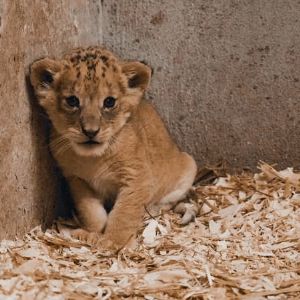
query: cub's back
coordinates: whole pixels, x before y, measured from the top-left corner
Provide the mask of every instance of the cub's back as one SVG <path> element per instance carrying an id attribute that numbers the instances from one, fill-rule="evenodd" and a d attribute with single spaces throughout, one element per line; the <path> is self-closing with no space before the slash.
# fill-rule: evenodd
<path id="1" fill-rule="evenodd" d="M 143 99 L 138 108 L 136 117 L 137 127 L 141 134 L 142 143 L 147 147 L 147 151 L 149 155 L 156 159 L 156 160 L 170 158 L 179 154 L 180 152 L 177 146 L 172 139 L 167 129 L 158 113 L 152 105 L 144 100 Z"/>

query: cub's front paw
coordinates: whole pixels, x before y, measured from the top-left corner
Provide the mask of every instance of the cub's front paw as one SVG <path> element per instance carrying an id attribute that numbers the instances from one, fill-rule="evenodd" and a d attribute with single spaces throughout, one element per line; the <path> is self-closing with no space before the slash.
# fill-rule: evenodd
<path id="1" fill-rule="evenodd" d="M 113 252 L 117 252 L 124 248 L 129 249 L 133 249 L 137 247 L 137 242 L 134 236 L 128 240 L 128 242 L 120 240 L 121 241 L 124 243 L 117 242 L 119 241 L 112 239 L 104 235 L 102 235 L 102 236 L 98 238 L 98 242 L 97 242 L 96 246 L 98 249 L 102 249 L 109 250 Z"/>
<path id="2" fill-rule="evenodd" d="M 81 241 L 88 244 L 89 245 L 96 245 L 99 240 L 99 234 L 95 232 L 90 232 L 86 230 L 82 229 L 76 229 L 72 231 L 71 235 L 72 237 Z"/>
<path id="3" fill-rule="evenodd" d="M 98 239 L 96 244 L 96 248 L 100 249 L 109 250 L 115 252 L 119 251 L 122 247 L 113 241 L 104 236 L 103 236 L 99 238 Z"/>

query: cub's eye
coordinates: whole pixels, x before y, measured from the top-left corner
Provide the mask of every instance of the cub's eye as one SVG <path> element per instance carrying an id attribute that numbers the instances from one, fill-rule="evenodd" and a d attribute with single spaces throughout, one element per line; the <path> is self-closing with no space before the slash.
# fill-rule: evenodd
<path id="1" fill-rule="evenodd" d="M 78 108 L 80 104 L 80 103 L 79 99 L 76 96 L 72 95 L 74 96 L 70 96 L 66 98 L 66 101 L 69 106 L 73 108 L 76 107 Z"/>
<path id="2" fill-rule="evenodd" d="M 116 99 L 114 97 L 110 96 L 106 98 L 103 103 L 103 107 L 106 108 L 113 108 L 115 105 Z"/>

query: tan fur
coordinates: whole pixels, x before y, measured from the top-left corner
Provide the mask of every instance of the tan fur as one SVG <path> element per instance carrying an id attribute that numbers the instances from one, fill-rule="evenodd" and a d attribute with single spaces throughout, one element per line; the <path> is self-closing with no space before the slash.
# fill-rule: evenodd
<path id="1" fill-rule="evenodd" d="M 196 173 L 196 165 L 192 157 L 180 151 L 171 139 L 159 116 L 152 106 L 143 99 L 143 95 L 150 81 L 151 69 L 142 63 L 121 61 L 108 51 L 98 47 L 91 47 L 86 49 L 75 49 L 60 60 L 47 58 L 36 61 L 31 66 L 31 81 L 40 104 L 45 108 L 53 124 L 50 148 L 69 183 L 80 220 L 84 229 L 77 231 L 77 237 L 84 239 L 91 238 L 84 232 L 103 233 L 99 240 L 106 247 L 122 248 L 134 236 L 141 223 L 147 205 L 155 203 L 171 207 L 184 197 L 192 184 Z M 94 132 L 99 131 L 93 139 L 97 144 L 81 144 L 89 140 L 83 131 L 87 129 Z M 114 108 L 103 108 L 103 100 L 110 96 L 117 98 Z M 74 95 L 80 100 L 80 107 L 70 107 L 65 98 Z M 104 208 L 106 201 L 115 201 L 113 209 L 108 215 Z"/>

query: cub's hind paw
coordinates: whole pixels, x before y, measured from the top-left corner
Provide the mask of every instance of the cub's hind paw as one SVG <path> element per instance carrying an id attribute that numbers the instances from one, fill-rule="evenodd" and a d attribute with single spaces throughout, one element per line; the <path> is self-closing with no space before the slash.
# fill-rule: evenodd
<path id="1" fill-rule="evenodd" d="M 82 229 L 76 229 L 72 231 L 71 235 L 72 237 L 81 241 L 88 244 L 89 245 L 96 245 L 99 240 L 99 234 L 95 232 L 90 232 L 86 230 Z"/>
<path id="2" fill-rule="evenodd" d="M 198 213 L 199 209 L 198 206 L 194 203 L 179 202 L 174 209 L 174 212 L 179 214 L 182 215 L 180 222 L 180 225 L 186 225 L 193 221 L 196 217 Z"/>

